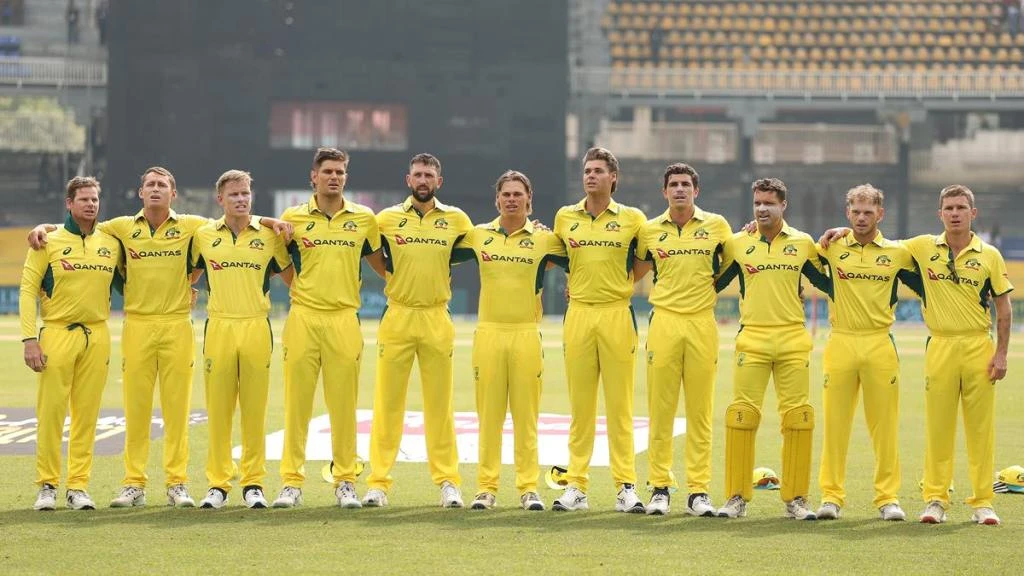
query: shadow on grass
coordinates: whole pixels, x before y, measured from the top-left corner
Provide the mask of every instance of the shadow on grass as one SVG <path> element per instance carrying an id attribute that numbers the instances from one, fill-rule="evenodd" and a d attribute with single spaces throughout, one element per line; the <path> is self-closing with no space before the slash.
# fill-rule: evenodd
<path id="1" fill-rule="evenodd" d="M 588 530 L 605 538 L 609 532 L 618 532 L 626 536 L 664 537 L 673 534 L 722 534 L 734 538 L 769 539 L 804 534 L 846 541 L 864 541 L 879 538 L 929 538 L 966 529 L 984 529 L 956 519 L 941 526 L 923 525 L 916 522 L 884 522 L 877 519 L 854 519 L 835 521 L 797 521 L 781 517 L 750 517 L 739 519 L 697 518 L 676 514 L 658 518 L 608 511 L 568 512 L 529 512 L 516 508 L 501 508 L 489 511 L 463 510 L 446 510 L 433 506 L 394 506 L 378 509 L 343 510 L 334 506 L 304 507 L 288 510 L 251 510 L 237 505 L 218 510 L 190 509 L 171 509 L 159 505 L 140 509 L 38 512 L 31 510 L 0 511 L 0 526 L 49 526 L 81 529 L 138 528 L 175 531 L 198 526 L 247 526 L 258 529 L 291 528 L 323 529 L 330 528 L 357 528 L 367 533 L 379 530 L 386 533 L 389 527 L 416 527 L 425 531 L 458 531 L 497 528 L 549 533 L 573 533 L 585 538 Z"/>

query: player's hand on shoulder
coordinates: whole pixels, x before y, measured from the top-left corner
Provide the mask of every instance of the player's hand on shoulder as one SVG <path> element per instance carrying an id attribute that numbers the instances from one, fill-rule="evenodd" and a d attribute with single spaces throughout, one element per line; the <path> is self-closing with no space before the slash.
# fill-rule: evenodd
<path id="1" fill-rule="evenodd" d="M 549 232 L 552 230 L 541 221 L 535 219 L 531 221 L 536 230 Z"/>
<path id="2" fill-rule="evenodd" d="M 846 227 L 837 227 L 825 231 L 819 240 L 819 244 L 825 249 L 827 249 L 830 243 L 838 240 L 844 237 L 851 232 L 851 229 Z"/>
<path id="3" fill-rule="evenodd" d="M 44 224 L 37 226 L 30 231 L 27 238 L 28 243 L 33 250 L 39 250 L 46 246 L 48 241 L 47 226 Z"/>
<path id="4" fill-rule="evenodd" d="M 272 222 L 271 227 L 273 231 L 276 235 L 281 236 L 286 245 L 291 242 L 294 232 L 294 226 L 289 222 L 276 219 L 268 219 Z"/>
<path id="5" fill-rule="evenodd" d="M 742 227 L 742 231 L 748 233 L 754 233 L 757 229 L 756 220 L 751 220 Z"/>

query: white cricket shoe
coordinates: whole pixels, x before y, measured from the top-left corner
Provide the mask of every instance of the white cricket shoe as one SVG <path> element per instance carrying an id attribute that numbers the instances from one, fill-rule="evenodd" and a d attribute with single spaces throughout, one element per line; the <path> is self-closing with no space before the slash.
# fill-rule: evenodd
<path id="1" fill-rule="evenodd" d="M 289 486 L 283 487 L 278 496 L 272 504 L 272 508 L 291 508 L 301 506 L 302 502 L 302 491 L 301 489 Z"/>
<path id="2" fill-rule="evenodd" d="M 906 521 L 906 515 L 898 503 L 890 503 L 883 506 L 879 509 L 881 519 L 887 521 Z"/>
<path id="3" fill-rule="evenodd" d="M 927 505 L 919 518 L 921 523 L 932 524 L 939 524 L 946 521 L 946 516 L 945 509 L 939 501 L 930 501 Z"/>
<path id="4" fill-rule="evenodd" d="M 223 489 L 217 488 L 210 488 L 204 498 L 200 502 L 199 507 L 205 509 L 219 509 L 227 505 L 228 499 L 228 495 Z"/>
<path id="5" fill-rule="evenodd" d="M 999 518 L 991 507 L 982 507 L 975 509 L 972 515 L 972 521 L 973 521 L 980 525 L 998 526 L 1001 523 Z"/>
<path id="6" fill-rule="evenodd" d="M 358 509 L 362 507 L 361 503 L 353 483 L 349 481 L 344 481 L 338 485 L 335 491 L 335 495 L 339 507 L 347 509 Z"/>
<path id="7" fill-rule="evenodd" d="M 617 494 L 615 510 L 619 512 L 636 513 L 643 514 L 645 511 L 645 507 L 636 492 L 634 484 L 625 483 Z"/>
<path id="8" fill-rule="evenodd" d="M 243 500 L 246 506 L 251 509 L 264 509 L 268 507 L 268 503 L 261 488 L 258 486 L 248 486 L 243 489 Z"/>
<path id="9" fill-rule="evenodd" d="M 56 501 L 57 491 L 55 486 L 45 483 L 39 489 L 33 508 L 38 511 L 52 511 L 56 509 Z"/>
<path id="10" fill-rule="evenodd" d="M 723 518 L 737 518 L 746 516 L 746 501 L 739 495 L 733 495 L 717 512 L 717 516 Z"/>
<path id="11" fill-rule="evenodd" d="M 536 492 L 526 492 L 521 497 L 521 506 L 524 510 L 533 511 L 542 511 L 546 509 L 544 503 Z"/>
<path id="12" fill-rule="evenodd" d="M 553 502 L 552 509 L 556 511 L 565 511 L 586 510 L 590 509 L 587 497 L 585 493 L 575 486 L 570 486 L 564 490 L 562 495 Z"/>
<path id="13" fill-rule="evenodd" d="M 461 491 L 456 485 L 449 481 L 444 481 L 441 485 L 441 507 L 446 508 L 460 508 L 464 507 Z"/>
<path id="14" fill-rule="evenodd" d="M 68 508 L 74 510 L 95 510 L 96 507 L 94 502 L 85 490 L 68 489 L 66 496 L 66 503 Z"/>
<path id="15" fill-rule="evenodd" d="M 838 520 L 841 516 L 841 509 L 838 504 L 831 502 L 824 502 L 819 508 L 816 514 L 818 519 L 823 520 Z"/>
<path id="16" fill-rule="evenodd" d="M 476 510 L 486 510 L 493 509 L 496 504 L 496 496 L 489 492 L 480 492 L 475 497 L 469 508 Z"/>
<path id="17" fill-rule="evenodd" d="M 183 484 L 175 484 L 167 488 L 168 506 L 179 508 L 190 508 L 195 506 L 195 501 L 191 498 L 185 485 Z"/>
<path id="18" fill-rule="evenodd" d="M 387 493 L 380 489 L 374 488 L 367 491 L 362 501 L 363 506 L 368 507 L 386 507 L 388 503 Z"/>
<path id="19" fill-rule="evenodd" d="M 110 503 L 110 508 L 119 508 L 140 507 L 145 506 L 146 501 L 144 489 L 133 486 L 124 486 L 116 497 Z"/>
<path id="20" fill-rule="evenodd" d="M 655 488 L 653 494 L 646 507 L 646 515 L 667 515 L 670 510 L 670 501 L 671 497 L 668 488 Z"/>
<path id="21" fill-rule="evenodd" d="M 786 504 L 786 517 L 793 518 L 799 520 L 816 520 L 817 516 L 807 505 L 805 498 L 798 496 Z"/>
<path id="22" fill-rule="evenodd" d="M 705 493 L 695 493 L 689 495 L 687 506 L 685 512 L 688 515 L 700 517 L 716 517 L 716 510 L 712 504 L 709 496 Z"/>

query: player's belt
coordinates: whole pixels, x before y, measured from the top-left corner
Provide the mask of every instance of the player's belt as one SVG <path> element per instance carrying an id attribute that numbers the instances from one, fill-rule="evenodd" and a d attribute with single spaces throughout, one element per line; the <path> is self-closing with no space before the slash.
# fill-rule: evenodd
<path id="1" fill-rule="evenodd" d="M 626 299 L 600 303 L 588 303 L 577 300 L 573 300 L 570 296 L 569 308 L 605 309 L 610 308 L 628 308 L 631 304 L 630 300 Z"/>
<path id="2" fill-rule="evenodd" d="M 875 329 L 863 329 L 859 330 L 833 327 L 831 330 L 831 334 L 856 337 L 866 337 L 889 336 L 890 332 L 890 327 Z"/>
<path id="3" fill-rule="evenodd" d="M 323 316 L 349 316 L 358 313 L 358 309 L 353 307 L 346 307 L 327 310 L 309 307 L 293 303 L 290 307 L 290 310 L 302 313 Z M 264 315 L 258 318 L 262 318 L 266 316 Z"/>

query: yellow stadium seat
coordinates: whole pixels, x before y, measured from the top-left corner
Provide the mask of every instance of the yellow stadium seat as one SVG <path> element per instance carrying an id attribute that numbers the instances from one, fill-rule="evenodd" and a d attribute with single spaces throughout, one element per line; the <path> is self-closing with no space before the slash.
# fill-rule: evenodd
<path id="1" fill-rule="evenodd" d="M 765 12 L 764 4 L 760 2 L 754 2 L 751 7 L 749 14 L 756 16 L 764 16 Z"/>
<path id="2" fill-rule="evenodd" d="M 847 43 L 847 37 L 845 33 L 836 33 L 831 36 L 831 45 L 836 46 L 845 46 Z"/>
<path id="3" fill-rule="evenodd" d="M 983 46 L 978 49 L 978 54 L 977 59 L 982 62 L 986 63 L 990 63 L 994 60 L 992 51 L 988 46 Z"/>
<path id="4" fill-rule="evenodd" d="M 901 50 L 899 59 L 903 61 L 908 62 L 912 61 L 916 59 L 915 51 L 912 47 L 908 46 L 904 46 Z"/>
<path id="5" fill-rule="evenodd" d="M 672 30 L 674 25 L 674 20 L 673 16 L 667 14 L 662 16 L 659 22 L 659 28 L 663 30 Z"/>
<path id="6" fill-rule="evenodd" d="M 607 7 L 606 11 L 611 14 L 617 14 L 620 10 L 620 6 L 615 2 L 610 2 Z"/>
<path id="7" fill-rule="evenodd" d="M 799 47 L 794 51 L 793 60 L 796 62 L 806 62 L 809 57 L 807 48 L 803 47 Z"/>
<path id="8" fill-rule="evenodd" d="M 934 46 L 937 42 L 936 35 L 931 33 L 925 33 L 923 36 L 922 45 L 927 46 Z"/>
<path id="9" fill-rule="evenodd" d="M 956 46 L 950 46 L 946 48 L 946 52 L 945 56 L 947 60 L 950 64 L 955 65 L 962 60 L 962 56 L 960 48 Z"/>
<path id="10" fill-rule="evenodd" d="M 934 62 L 942 63 L 946 63 L 946 53 L 945 49 L 940 46 L 934 46 L 930 52 L 930 60 Z"/>
<path id="11" fill-rule="evenodd" d="M 612 58 L 622 58 L 626 57 L 627 53 L 625 46 L 621 44 L 613 44 L 610 50 L 610 54 Z"/>
<path id="12" fill-rule="evenodd" d="M 646 2 L 636 2 L 634 5 L 634 14 L 648 14 L 648 6 Z"/>
<path id="13" fill-rule="evenodd" d="M 777 32 L 772 35 L 772 44 L 779 46 L 787 44 L 787 34 L 782 32 Z"/>
<path id="14" fill-rule="evenodd" d="M 966 62 L 973 62 L 978 59 L 976 51 L 974 47 L 967 45 L 969 46 L 964 46 L 961 50 L 961 59 Z"/>
<path id="15" fill-rule="evenodd" d="M 722 12 L 720 4 L 716 2 L 712 2 L 707 5 L 707 14 L 715 16 L 721 16 Z"/>
<path id="16" fill-rule="evenodd" d="M 725 32 L 720 30 L 714 32 L 711 42 L 717 45 L 723 45 L 728 44 L 728 38 Z"/>
<path id="17" fill-rule="evenodd" d="M 773 17 L 779 16 L 780 11 L 779 9 L 779 5 L 774 3 L 769 3 L 766 7 L 766 15 Z"/>
<path id="18" fill-rule="evenodd" d="M 793 49 L 787 46 L 782 46 L 778 51 L 778 59 L 782 61 L 789 61 L 793 60 L 793 56 L 794 54 Z"/>
<path id="19" fill-rule="evenodd" d="M 673 2 L 668 2 L 664 4 L 662 12 L 667 15 L 673 15 L 677 13 L 678 4 Z"/>
<path id="20" fill-rule="evenodd" d="M 710 32 L 706 29 L 700 31 L 698 35 L 697 42 L 701 44 L 708 44 L 712 43 L 712 36 Z"/>
<path id="21" fill-rule="evenodd" d="M 702 3 L 698 3 L 693 6 L 692 11 L 693 14 L 703 16 L 707 14 L 707 7 Z"/>
<path id="22" fill-rule="evenodd" d="M 1014 44 L 1012 36 L 1008 32 L 1004 32 L 999 35 L 999 45 L 1006 47 L 1011 46 Z"/>
<path id="23" fill-rule="evenodd" d="M 919 46 L 916 50 L 915 55 L 915 59 L 922 62 L 929 60 L 930 54 L 928 48 L 924 46 Z"/>
<path id="24" fill-rule="evenodd" d="M 994 57 L 995 60 L 1001 63 L 1004 63 L 1010 61 L 1010 57 L 1008 49 L 1004 47 L 1001 47 L 996 50 Z"/>
<path id="25" fill-rule="evenodd" d="M 725 15 L 732 16 L 736 14 L 736 4 L 729 2 L 724 5 L 722 10 L 722 14 Z"/>
<path id="26" fill-rule="evenodd" d="M 839 11 L 836 5 L 832 3 L 826 3 L 824 11 L 824 15 L 829 18 L 834 18 L 839 16 Z"/>
<path id="27" fill-rule="evenodd" d="M 872 48 L 871 59 L 876 62 L 891 61 L 895 62 L 900 58 L 898 49 L 893 46 L 889 46 L 883 52 L 881 48 L 878 47 Z"/>
<path id="28" fill-rule="evenodd" d="M 843 47 L 838 50 L 838 59 L 841 61 L 850 61 L 854 60 L 854 50 L 848 47 Z"/>

